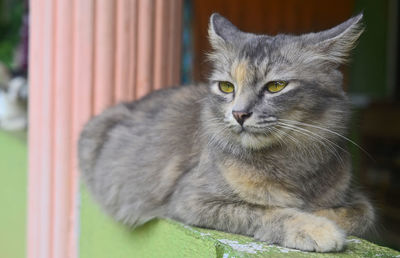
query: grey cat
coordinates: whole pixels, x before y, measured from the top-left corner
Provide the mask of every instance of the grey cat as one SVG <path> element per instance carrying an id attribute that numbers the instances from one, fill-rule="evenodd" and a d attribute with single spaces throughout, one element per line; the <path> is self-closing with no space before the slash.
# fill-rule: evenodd
<path id="1" fill-rule="evenodd" d="M 208 85 L 186 86 L 157 91 L 137 101 L 116 105 L 90 120 L 82 132 L 79 142 L 79 165 L 84 180 L 89 190 L 105 211 L 119 221 L 132 226 L 137 226 L 157 217 L 173 219 L 187 224 L 251 236 L 259 240 L 301 250 L 322 252 L 337 251 L 344 247 L 346 234 L 362 235 L 374 222 L 374 212 L 370 203 L 351 183 L 351 160 L 346 148 L 346 129 L 350 115 L 348 98 L 342 89 L 342 75 L 338 68 L 346 59 L 362 32 L 361 14 L 329 30 L 297 36 L 280 34 L 275 36 L 259 35 L 242 32 L 218 13 L 210 17 L 209 37 L 213 50 L 209 56 L 214 68 Z"/>

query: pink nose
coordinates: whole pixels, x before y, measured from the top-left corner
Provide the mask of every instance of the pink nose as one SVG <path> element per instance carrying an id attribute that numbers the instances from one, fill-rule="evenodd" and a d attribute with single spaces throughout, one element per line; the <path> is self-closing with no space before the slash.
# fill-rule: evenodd
<path id="1" fill-rule="evenodd" d="M 252 115 L 252 112 L 235 111 L 232 111 L 232 113 L 237 122 L 241 125 L 243 125 L 244 121 Z"/>

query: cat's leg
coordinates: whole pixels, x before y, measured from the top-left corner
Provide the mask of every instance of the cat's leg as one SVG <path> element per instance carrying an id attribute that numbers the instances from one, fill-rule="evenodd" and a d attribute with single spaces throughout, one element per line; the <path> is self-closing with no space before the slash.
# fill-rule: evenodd
<path id="1" fill-rule="evenodd" d="M 360 236 L 373 226 L 373 224 L 375 217 L 374 209 L 370 203 L 365 197 L 360 194 L 356 194 L 351 202 L 342 207 L 338 207 L 329 209 L 324 209 L 313 212 L 317 215 L 325 217 L 333 221 L 349 235 L 353 235 Z"/>
<path id="2" fill-rule="evenodd" d="M 294 248 L 307 251 L 328 252 L 335 251 L 339 251 L 343 249 L 346 235 L 335 223 L 328 219 L 294 209 L 284 208 L 268 210 L 262 219 L 262 226 L 256 231 L 254 236 L 256 239 L 269 242 L 272 239 L 279 239 L 276 243 L 286 247 Z"/>
<path id="3" fill-rule="evenodd" d="M 336 224 L 328 219 L 294 209 L 282 208 L 267 208 L 246 203 L 240 201 L 236 202 L 221 200 L 217 200 L 213 198 L 208 199 L 203 196 L 182 199 L 178 202 L 172 203 L 167 217 L 175 219 L 187 224 L 241 234 L 252 236 L 258 240 L 307 251 L 314 251 L 321 252 L 338 251 L 343 248 L 345 241 L 345 234 Z"/>

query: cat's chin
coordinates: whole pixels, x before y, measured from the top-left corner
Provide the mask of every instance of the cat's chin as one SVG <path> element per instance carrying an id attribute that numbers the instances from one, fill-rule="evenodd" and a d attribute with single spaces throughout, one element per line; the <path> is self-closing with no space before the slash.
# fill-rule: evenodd
<path id="1" fill-rule="evenodd" d="M 256 150 L 266 148 L 274 144 L 274 138 L 270 135 L 253 133 L 245 130 L 244 130 L 240 133 L 239 137 L 241 145 L 245 148 Z"/>
<path id="2" fill-rule="evenodd" d="M 239 141 L 241 146 L 247 149 L 259 150 L 270 146 L 274 144 L 275 142 L 274 138 L 271 134 L 271 133 L 265 130 L 265 128 L 258 128 L 250 126 L 244 126 L 244 127 L 237 125 L 239 126 L 232 126 L 231 129 L 236 135 L 236 139 Z"/>

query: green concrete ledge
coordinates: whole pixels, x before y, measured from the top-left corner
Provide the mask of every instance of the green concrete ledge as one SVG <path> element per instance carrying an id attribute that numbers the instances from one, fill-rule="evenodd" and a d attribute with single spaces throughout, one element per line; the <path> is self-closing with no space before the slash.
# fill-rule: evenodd
<path id="1" fill-rule="evenodd" d="M 361 239 L 350 236 L 347 241 L 347 249 L 343 252 L 326 254 L 303 252 L 255 241 L 248 237 L 211 230 L 187 226 L 177 222 L 165 220 L 154 220 L 132 231 L 125 227 L 114 222 L 100 211 L 85 191 L 82 191 L 81 222 L 80 249 L 80 258 L 99 257 L 171 257 L 175 258 L 182 257 L 216 257 L 220 258 L 235 257 L 400 257 L 400 252 L 376 245 Z"/>
<path id="2" fill-rule="evenodd" d="M 26 229 L 27 185 L 27 150 L 26 131 L 12 132 L 8 132 L 0 130 L 0 203 L 1 207 L 0 218 L 0 258 L 21 258 L 26 257 L 25 251 L 26 239 Z"/>

